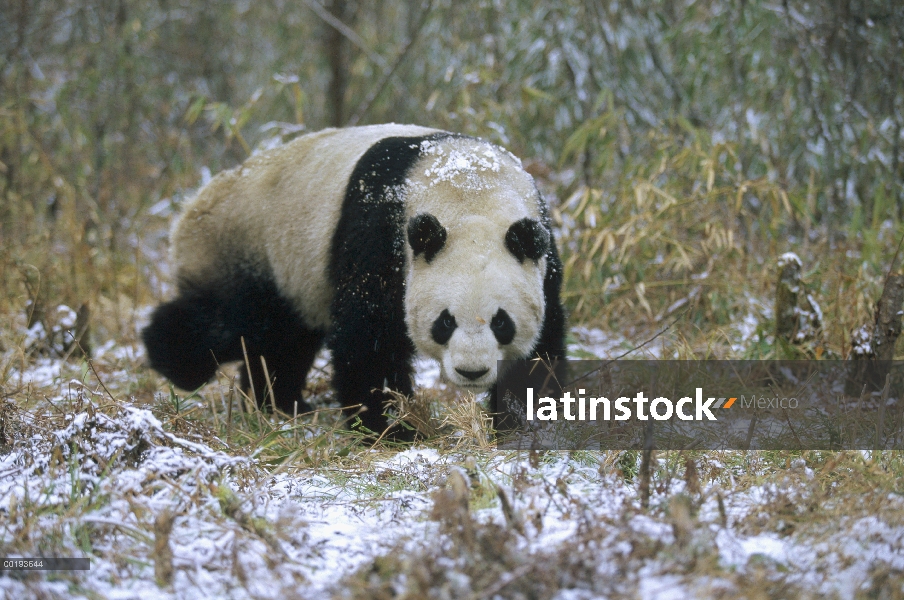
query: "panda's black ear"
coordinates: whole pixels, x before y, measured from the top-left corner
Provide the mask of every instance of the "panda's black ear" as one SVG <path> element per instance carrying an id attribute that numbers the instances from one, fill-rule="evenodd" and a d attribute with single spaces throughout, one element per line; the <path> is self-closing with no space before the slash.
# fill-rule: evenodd
<path id="1" fill-rule="evenodd" d="M 505 244 L 509 251 L 521 262 L 526 258 L 536 261 L 547 253 L 550 240 L 549 232 L 536 219 L 524 218 L 510 225 L 505 237 Z"/>
<path id="2" fill-rule="evenodd" d="M 444 245 L 447 237 L 447 231 L 434 216 L 428 213 L 423 213 L 413 217 L 409 220 L 407 232 L 409 242 L 415 257 L 423 253 L 427 263 L 431 262 Z"/>

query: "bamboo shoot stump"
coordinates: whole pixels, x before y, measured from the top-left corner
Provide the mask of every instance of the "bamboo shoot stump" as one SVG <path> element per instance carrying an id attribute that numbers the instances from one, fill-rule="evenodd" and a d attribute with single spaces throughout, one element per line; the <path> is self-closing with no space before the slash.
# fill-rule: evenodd
<path id="1" fill-rule="evenodd" d="M 902 331 L 902 304 L 904 304 L 904 274 L 891 274 L 887 279 L 881 296 L 876 307 L 874 322 L 871 328 L 866 326 L 855 332 L 851 357 L 854 362 L 851 368 L 845 388 L 845 393 L 850 396 L 858 396 L 862 393 L 864 384 L 867 392 L 883 390 L 894 352 L 896 342 Z"/>

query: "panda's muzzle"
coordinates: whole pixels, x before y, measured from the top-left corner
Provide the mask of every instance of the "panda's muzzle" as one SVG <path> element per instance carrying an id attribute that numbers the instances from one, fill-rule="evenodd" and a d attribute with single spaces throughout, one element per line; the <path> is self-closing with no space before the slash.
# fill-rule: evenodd
<path id="1" fill-rule="evenodd" d="M 468 380 L 475 381 L 483 376 L 488 373 L 489 369 L 485 369 L 476 371 L 471 371 L 458 368 L 455 368 L 455 371 L 462 376 L 468 379 Z"/>

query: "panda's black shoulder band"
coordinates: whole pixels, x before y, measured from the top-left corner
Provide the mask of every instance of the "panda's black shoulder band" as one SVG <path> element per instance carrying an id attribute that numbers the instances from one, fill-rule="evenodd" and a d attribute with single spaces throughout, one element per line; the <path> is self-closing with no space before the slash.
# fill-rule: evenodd
<path id="1" fill-rule="evenodd" d="M 443 140 L 451 134 L 440 132 L 425 136 L 384 138 L 366 150 L 356 164 L 348 182 L 339 220 L 333 235 L 329 274 L 336 291 L 331 306 L 332 331 L 327 342 L 332 353 L 334 373 L 333 381 L 339 401 L 345 406 L 365 405 L 368 410 L 360 415 L 363 426 L 372 431 L 382 431 L 387 425 L 383 404 L 386 398 L 381 390 L 387 386 L 405 395 L 412 394 L 411 360 L 415 352 L 414 344 L 408 336 L 404 310 L 406 221 L 404 189 L 408 175 L 420 159 L 423 142 Z"/>

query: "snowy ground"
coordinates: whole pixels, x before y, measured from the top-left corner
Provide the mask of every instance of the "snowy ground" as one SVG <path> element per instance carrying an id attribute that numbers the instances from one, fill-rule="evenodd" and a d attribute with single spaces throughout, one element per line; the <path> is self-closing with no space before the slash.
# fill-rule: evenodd
<path id="1" fill-rule="evenodd" d="M 656 459 L 649 508 L 640 506 L 636 453 L 507 453 L 486 449 L 424 445 L 403 450 L 355 448 L 309 467 L 301 460 L 276 466 L 261 461 L 263 442 L 250 451 L 223 443 L 222 436 L 200 433 L 200 426 L 183 427 L 186 420 L 129 396 L 129 384 L 141 370 L 141 348 L 106 345 L 95 362 L 96 374 L 82 364 L 47 358 L 20 364 L 8 354 L 3 396 L 0 466 L 0 542 L 5 556 L 91 556 L 91 571 L 58 573 L 24 572 L 0 574 L 0 588 L 6 597 L 167 598 L 274 598 L 389 597 L 484 598 L 553 597 L 563 600 L 634 597 L 649 599 L 748 597 L 900 597 L 904 592 L 904 504 L 901 493 L 875 481 L 862 488 L 844 487 L 849 474 L 893 468 L 862 454 L 786 456 L 751 453 L 697 453 L 690 457 L 671 452 Z M 605 357 L 620 353 L 627 343 L 596 330 L 575 329 L 572 353 Z M 209 411 L 209 399 L 186 401 L 181 415 Z M 418 382 L 438 386 L 436 368 L 423 362 Z"/>

